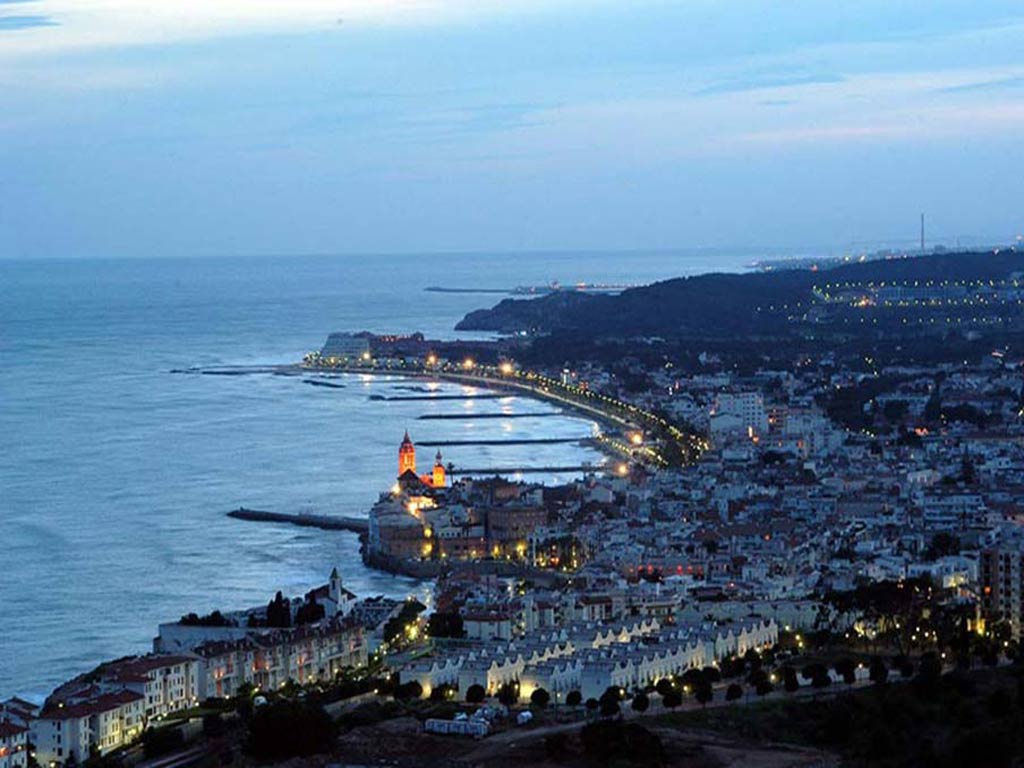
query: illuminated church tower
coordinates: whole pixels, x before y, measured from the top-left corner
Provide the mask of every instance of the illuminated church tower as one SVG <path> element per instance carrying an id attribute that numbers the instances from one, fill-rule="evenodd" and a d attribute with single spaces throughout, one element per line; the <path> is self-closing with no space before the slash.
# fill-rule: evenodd
<path id="1" fill-rule="evenodd" d="M 407 431 L 399 448 L 398 463 L 398 475 L 400 482 L 409 472 L 416 476 L 416 464 L 415 447 Z M 431 471 L 417 476 L 421 484 L 432 488 L 444 488 L 446 484 L 446 478 L 447 474 L 440 450 L 436 454 L 434 466 Z"/>
<path id="2" fill-rule="evenodd" d="M 446 473 L 440 450 L 438 450 L 435 459 L 435 463 L 432 472 L 432 480 L 431 485 L 436 488 L 443 488 L 446 483 Z"/>
<path id="3" fill-rule="evenodd" d="M 416 464 L 415 449 L 407 430 L 399 449 L 398 477 L 402 476 L 409 471 L 416 473 Z"/>

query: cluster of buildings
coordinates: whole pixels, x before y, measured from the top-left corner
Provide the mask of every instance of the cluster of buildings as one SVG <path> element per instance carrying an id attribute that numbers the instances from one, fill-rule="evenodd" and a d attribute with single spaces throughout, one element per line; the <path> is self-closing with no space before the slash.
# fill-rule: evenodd
<path id="1" fill-rule="evenodd" d="M 364 553 L 370 565 L 437 577 L 436 611 L 458 619 L 459 637 L 436 639 L 415 659 L 395 662 L 401 681 L 418 681 L 426 694 L 442 686 L 464 692 L 475 685 L 492 694 L 513 685 L 523 701 L 541 687 L 557 702 L 575 690 L 588 699 L 613 686 L 631 690 L 776 644 L 780 632 L 854 626 L 857 616 L 835 616 L 823 608 L 821 597 L 871 581 L 928 577 L 977 610 L 976 628 L 996 628 L 1017 640 L 1024 634 L 1024 383 L 1021 368 L 997 352 L 977 366 L 847 366 L 830 354 L 794 360 L 790 367 L 741 375 L 722 366 L 714 355 L 702 355 L 697 373 L 620 361 L 631 378 L 628 400 L 707 435 L 708 448 L 697 462 L 677 472 L 653 468 L 639 448 L 626 472 L 588 474 L 560 487 L 490 478 L 453 480 L 439 452 L 427 471 L 418 470 L 415 446 L 407 433 L 399 448 L 397 480 L 371 509 Z M 0 703 L 0 768 L 24 768 L 28 743 L 42 765 L 77 761 L 126 745 L 153 721 L 211 698 L 334 678 L 341 670 L 365 665 L 403 604 L 378 598 L 361 601 L 345 589 L 336 570 L 326 585 L 286 604 L 289 621 L 271 623 L 268 608 L 161 624 L 152 655 L 113 661 L 58 688 L 40 709 L 16 700 Z M 595 365 L 563 373 L 574 385 L 620 398 L 620 382 L 608 368 Z M 367 355 L 366 338 L 338 336 L 328 351 L 342 359 Z M 423 346 L 421 338 L 401 338 L 388 343 Z"/>
<path id="2" fill-rule="evenodd" d="M 418 560 L 445 558 L 509 560 L 523 568 L 521 574 L 475 581 L 472 569 L 439 581 L 437 607 L 460 614 L 465 638 L 401 670 L 428 690 L 439 685 L 481 684 L 490 692 L 514 678 L 524 695 L 537 686 L 556 694 L 617 684 L 627 688 L 648 682 L 651 674 L 671 674 L 721 658 L 711 641 L 757 626 L 770 643 L 774 632 L 838 625 L 819 600 L 827 592 L 851 590 L 863 582 L 927 577 L 978 613 L 972 627 L 1020 640 L 1024 619 L 1024 431 L 1021 368 L 997 353 L 976 365 L 849 369 L 831 355 L 797 360 L 787 370 L 765 370 L 742 376 L 725 370 L 709 355 L 706 372 L 681 375 L 668 366 L 651 370 L 635 362 L 630 373 L 648 377 L 649 391 L 629 394 L 639 407 L 665 413 L 709 435 L 710 448 L 698 462 L 678 472 L 651 471 L 638 462 L 627 474 L 592 474 L 559 488 L 489 479 L 419 492 L 402 483 L 380 502 L 376 546 L 391 547 L 386 527 L 404 521 L 407 546 L 391 553 Z M 597 366 L 570 373 L 574 382 L 619 397 L 614 375 Z M 612 626 L 624 640 L 601 647 L 599 637 Z M 852 615 L 837 622 L 840 628 L 855 625 Z M 647 627 L 637 636 L 629 627 Z"/>
<path id="3" fill-rule="evenodd" d="M 27 745 L 31 744 L 38 764 L 46 766 L 80 763 L 92 756 L 101 756 L 133 742 L 148 726 L 210 699 L 229 698 L 246 691 L 274 690 L 290 682 L 301 684 L 333 680 L 341 672 L 365 666 L 374 646 L 380 645 L 383 625 L 400 611 L 403 602 L 384 598 L 359 599 L 345 588 L 336 568 L 325 585 L 287 603 L 290 619 L 287 626 L 266 626 L 267 608 L 255 608 L 234 613 L 184 617 L 181 621 L 160 625 L 151 654 L 120 659 L 106 663 L 57 687 L 41 707 L 16 699 L 0 704 L 0 768 L 26 768 Z M 300 623 L 300 608 L 314 601 L 324 608 L 323 617 L 307 623 Z"/>
<path id="4" fill-rule="evenodd" d="M 442 457 L 438 451 L 431 472 L 417 475 L 415 447 L 407 432 L 399 449 L 397 481 L 370 510 L 366 555 L 368 562 L 382 567 L 408 565 L 413 562 L 439 562 L 449 559 L 473 560 L 483 558 L 525 557 L 528 540 L 533 531 L 547 522 L 548 512 L 544 502 L 545 489 L 542 485 L 510 482 L 501 478 L 467 479 L 449 485 Z"/>
<path id="5" fill-rule="evenodd" d="M 778 640 L 778 626 L 773 619 L 751 617 L 721 625 L 711 622 L 662 626 L 656 618 L 632 619 L 616 622 L 590 622 L 528 632 L 509 640 L 490 637 L 437 645 L 431 654 L 399 667 L 402 682 L 417 681 L 426 695 L 439 686 L 450 686 L 464 693 L 477 684 L 492 696 L 508 685 L 516 686 L 520 700 L 528 703 L 534 690 L 545 689 L 554 701 L 562 701 L 575 690 L 584 698 L 598 698 L 609 686 L 632 690 L 655 684 L 659 680 L 684 674 L 688 670 L 715 665 L 719 660 L 770 647 Z"/>

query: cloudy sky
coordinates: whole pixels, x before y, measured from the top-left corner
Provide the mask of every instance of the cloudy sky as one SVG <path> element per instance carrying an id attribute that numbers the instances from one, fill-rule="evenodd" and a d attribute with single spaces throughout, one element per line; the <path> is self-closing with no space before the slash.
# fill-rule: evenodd
<path id="1" fill-rule="evenodd" d="M 0 257 L 173 255 L 547 249 L 637 249 L 718 246 L 859 249 L 914 240 L 920 211 L 927 211 L 930 233 L 948 242 L 1006 242 L 1024 229 L 1024 5 L 1020 1 L 780 0 L 276 0 L 0 0 Z"/>

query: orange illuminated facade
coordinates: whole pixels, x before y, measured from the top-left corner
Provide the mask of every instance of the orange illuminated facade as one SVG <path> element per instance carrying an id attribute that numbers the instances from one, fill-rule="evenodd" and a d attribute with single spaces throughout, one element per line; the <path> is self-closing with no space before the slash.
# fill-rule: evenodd
<path id="1" fill-rule="evenodd" d="M 408 471 L 416 475 L 416 449 L 407 431 L 399 448 L 398 465 L 398 476 L 400 480 Z M 418 476 L 420 481 L 427 486 L 435 488 L 442 488 L 446 486 L 446 472 L 440 451 L 438 451 L 435 458 L 435 462 L 432 471 Z"/>

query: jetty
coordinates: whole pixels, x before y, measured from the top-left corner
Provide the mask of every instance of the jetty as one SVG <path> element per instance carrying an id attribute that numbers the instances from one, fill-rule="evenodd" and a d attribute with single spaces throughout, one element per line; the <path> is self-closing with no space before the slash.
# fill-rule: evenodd
<path id="1" fill-rule="evenodd" d="M 472 446 L 508 446 L 565 444 L 584 443 L 588 441 L 594 442 L 591 436 L 581 436 L 569 438 L 523 438 L 501 439 L 460 439 L 425 441 L 419 441 L 418 445 L 429 448 Z"/>
<path id="2" fill-rule="evenodd" d="M 325 530 L 344 530 L 356 533 L 360 535 L 367 535 L 369 528 L 369 519 L 346 516 L 334 516 L 303 513 L 294 514 L 255 510 L 242 507 L 227 513 L 228 517 L 245 521 L 283 523 L 303 527 L 319 528 Z"/>
<path id="3" fill-rule="evenodd" d="M 562 413 L 558 411 L 544 412 L 508 413 L 484 413 L 468 412 L 458 413 L 424 414 L 417 417 L 420 420 L 452 420 L 505 419 L 545 418 L 558 416 L 562 416 Z"/>

